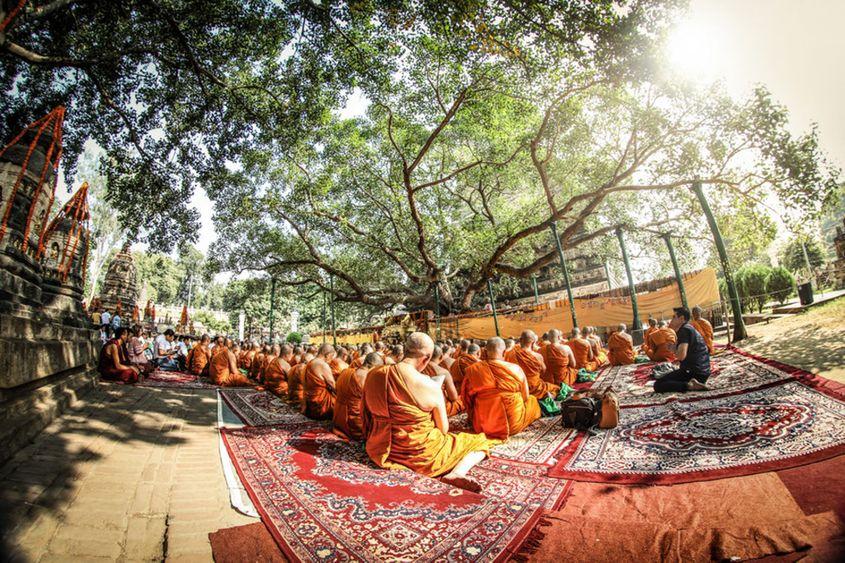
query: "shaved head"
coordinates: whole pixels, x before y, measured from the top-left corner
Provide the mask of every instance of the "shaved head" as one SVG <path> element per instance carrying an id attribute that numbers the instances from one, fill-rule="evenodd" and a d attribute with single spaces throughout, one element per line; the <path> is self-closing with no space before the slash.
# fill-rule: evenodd
<path id="1" fill-rule="evenodd" d="M 650 317 L 647 322 L 650 327 L 656 327 L 657 325 L 658 324 L 656 319 L 652 317 Z"/>
<path id="2" fill-rule="evenodd" d="M 537 339 L 537 334 L 530 330 L 524 330 L 521 334 L 519 340 L 520 344 L 524 347 L 529 346 L 534 343 Z"/>
<path id="3" fill-rule="evenodd" d="M 471 344 L 471 341 L 467 339 L 462 339 L 460 342 L 460 348 L 465 351 L 469 351 L 468 350 Z"/>
<path id="4" fill-rule="evenodd" d="M 378 353 L 374 352 L 369 352 L 365 357 L 363 362 L 363 366 L 371 368 L 383 365 L 383 361 L 381 357 Z"/>
<path id="5" fill-rule="evenodd" d="M 506 347 L 505 343 L 503 339 L 499 337 L 495 337 L 487 341 L 486 348 L 488 359 L 493 359 L 499 357 L 504 351 Z"/>
<path id="6" fill-rule="evenodd" d="M 622 323 L 620 323 L 617 328 L 619 332 L 624 332 L 628 329 L 627 328 L 626 324 Z"/>
<path id="7" fill-rule="evenodd" d="M 658 326 L 661 328 L 666 327 L 668 324 L 666 320 L 661 320 L 660 322 L 659 320 Z"/>
<path id="8" fill-rule="evenodd" d="M 272 346 L 271 354 L 278 356 L 281 352 L 281 347 L 277 344 L 276 344 Z"/>
<path id="9" fill-rule="evenodd" d="M 470 344 L 467 349 L 467 353 L 471 355 L 478 355 L 480 351 L 480 347 L 476 344 Z"/>
<path id="10" fill-rule="evenodd" d="M 335 352 L 333 345 L 327 343 L 322 345 L 321 345 L 318 351 L 318 356 L 327 356 Z"/>
<path id="11" fill-rule="evenodd" d="M 560 330 L 556 329 L 553 329 L 548 332 L 548 338 L 551 342 L 555 342 L 559 340 L 561 338 L 562 334 Z"/>
<path id="12" fill-rule="evenodd" d="M 436 361 L 443 357 L 443 349 L 439 346 L 435 346 L 432 353 L 431 359 L 432 361 Z"/>
<path id="13" fill-rule="evenodd" d="M 281 346 L 280 350 L 280 354 L 284 356 L 291 354 L 293 350 L 290 345 L 286 344 Z"/>
<path id="14" fill-rule="evenodd" d="M 434 343 L 430 336 L 427 334 L 419 332 L 410 333 L 405 341 L 404 350 L 406 358 L 419 358 L 425 356 L 431 357 L 434 347 Z"/>

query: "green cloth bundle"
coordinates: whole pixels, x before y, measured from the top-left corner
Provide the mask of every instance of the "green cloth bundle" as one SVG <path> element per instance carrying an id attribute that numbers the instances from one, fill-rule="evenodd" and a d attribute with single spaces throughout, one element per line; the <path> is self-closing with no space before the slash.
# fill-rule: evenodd
<path id="1" fill-rule="evenodd" d="M 583 368 L 578 371 L 576 382 L 580 383 L 589 382 L 594 382 L 597 376 L 597 372 L 590 372 Z"/>
<path id="2" fill-rule="evenodd" d="M 561 412 L 561 408 L 555 401 L 552 397 L 548 396 L 544 398 L 539 400 L 538 400 L 543 416 L 555 416 Z"/>
<path id="3" fill-rule="evenodd" d="M 575 391 L 572 387 L 565 383 L 561 383 L 560 390 L 559 394 L 556 400 L 562 402 L 568 399 Z"/>

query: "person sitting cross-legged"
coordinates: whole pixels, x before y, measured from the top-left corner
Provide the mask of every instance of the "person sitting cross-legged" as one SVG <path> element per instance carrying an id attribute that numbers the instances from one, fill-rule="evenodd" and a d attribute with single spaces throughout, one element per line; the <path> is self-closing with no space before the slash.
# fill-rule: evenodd
<path id="1" fill-rule="evenodd" d="M 303 386 L 304 376 L 308 363 L 313 359 L 316 354 L 316 348 L 310 345 L 303 353 L 299 361 L 290 371 L 288 375 L 288 392 L 287 401 L 292 404 L 301 407 L 303 396 Z"/>
<path id="2" fill-rule="evenodd" d="M 322 344 L 319 349 L 317 356 L 307 364 L 302 380 L 303 394 L 301 412 L 310 418 L 317 420 L 332 419 L 335 400 L 335 389 L 336 383 L 330 365 L 336 354 L 335 349 L 331 344 Z"/>
<path id="3" fill-rule="evenodd" d="M 203 334 L 199 344 L 193 347 L 189 353 L 186 363 L 188 371 L 194 375 L 203 376 L 208 376 L 208 369 L 211 357 L 211 350 L 209 349 L 210 337 L 208 334 Z"/>
<path id="4" fill-rule="evenodd" d="M 264 375 L 263 382 L 265 389 L 278 396 L 285 396 L 288 391 L 288 383 L 287 379 L 291 368 L 289 361 L 291 360 L 293 355 L 291 346 L 287 344 L 280 346 L 276 344 L 272 346 L 271 359 L 267 364 L 264 370 Z"/>
<path id="5" fill-rule="evenodd" d="M 461 413 L 465 410 L 461 397 L 453 381 L 450 371 L 442 366 L 442 362 L 444 355 L 443 351 L 439 346 L 435 346 L 432 355 L 431 360 L 422 372 L 427 375 L 434 378 L 442 375 L 442 387 L 446 404 L 447 416 L 451 417 Z"/>
<path id="6" fill-rule="evenodd" d="M 537 398 L 529 393 L 527 378 L 519 365 L 504 361 L 502 356 L 506 345 L 500 337 L 489 339 L 485 348 L 487 359 L 467 367 L 462 390 L 462 397 L 467 410 L 470 423 L 476 432 L 483 432 L 487 437 L 505 440 L 509 437 L 522 431 L 542 415 Z"/>
<path id="7" fill-rule="evenodd" d="M 368 372 L 373 368 L 383 365 L 382 357 L 375 352 L 369 351 L 362 359 L 361 364 L 357 367 L 348 367 L 341 372 L 336 382 L 336 397 L 333 416 L 333 432 L 350 440 L 363 440 L 363 434 L 361 412 L 361 403 L 364 383 Z"/>
<path id="8" fill-rule="evenodd" d="M 576 361 L 575 367 L 579 369 L 585 369 L 586 371 L 593 372 L 597 370 L 599 366 L 594 354 L 593 346 L 589 340 L 584 336 L 586 332 L 575 326 L 571 332 L 571 337 L 567 343 L 572 350 Z"/>
<path id="9" fill-rule="evenodd" d="M 611 366 L 627 365 L 635 363 L 635 356 L 633 345 L 633 340 L 630 334 L 627 333 L 627 326 L 623 323 L 618 325 L 617 330 L 610 335 L 608 339 L 608 360 Z"/>
<path id="10" fill-rule="evenodd" d="M 253 387 L 253 384 L 238 369 L 236 355 L 240 348 L 230 339 L 224 339 L 218 336 L 209 367 L 209 375 L 212 382 L 217 385 L 224 387 Z"/>
<path id="11" fill-rule="evenodd" d="M 118 380 L 124 383 L 135 383 L 139 381 L 141 370 L 129 363 L 124 348 L 125 344 L 128 339 L 128 330 L 124 327 L 120 327 L 115 330 L 113 338 L 106 342 L 100 352 L 98 370 L 102 378 L 108 380 Z"/>
<path id="12" fill-rule="evenodd" d="M 689 323 L 691 315 L 688 309 L 681 307 L 674 309 L 675 315 L 672 320 L 671 327 L 677 334 L 677 343 L 675 351 L 675 355 L 680 362 L 680 367 L 655 381 L 654 390 L 659 393 L 668 392 L 679 392 L 708 390 L 706 383 L 711 373 L 710 354 L 704 339 Z"/>
<path id="13" fill-rule="evenodd" d="M 530 330 L 524 330 L 521 335 L 518 344 L 504 354 L 504 360 L 519 365 L 526 377 L 530 394 L 539 399 L 545 398 L 549 395 L 556 397 L 560 390 L 560 386 L 543 380 L 542 377 L 546 370 L 546 366 L 542 355 L 534 350 L 534 346 L 537 340 L 537 334 Z"/>
<path id="14" fill-rule="evenodd" d="M 572 350 L 569 345 L 562 340 L 562 334 L 560 330 L 552 329 L 547 334 L 548 342 L 541 349 L 541 353 L 543 357 L 546 368 L 546 372 L 543 377 L 544 380 L 559 385 L 561 384 L 574 385 L 577 379 L 578 370 L 576 366 L 576 361 Z"/>
<path id="15" fill-rule="evenodd" d="M 409 469 L 430 477 L 440 477 L 442 481 L 474 492 L 480 492 L 481 486 L 467 474 L 474 466 L 483 461 L 497 441 L 488 439 L 484 434 L 450 433 L 444 398 L 440 383 L 422 373 L 433 353 L 434 341 L 425 333 L 413 332 L 406 339 L 403 359 L 398 364 L 381 366 L 373 369 L 367 374 L 362 399 L 362 421 L 367 453 L 373 462 L 385 469 Z"/>
<path id="16" fill-rule="evenodd" d="M 153 345 L 153 349 L 155 361 L 161 370 L 166 371 L 174 371 L 178 370 L 179 366 L 177 359 L 176 359 L 180 348 L 174 344 L 175 336 L 173 329 L 167 329 L 163 334 L 159 334 L 155 339 Z"/>
<path id="17" fill-rule="evenodd" d="M 455 360 L 450 369 L 451 376 L 455 387 L 460 394 L 466 368 L 480 360 L 480 348 L 477 344 L 469 343 L 465 351 L 462 351 L 459 357 Z"/>
<path id="18" fill-rule="evenodd" d="M 695 328 L 703 338 L 707 346 L 709 352 L 713 355 L 714 349 L 714 332 L 712 324 L 708 320 L 703 317 L 703 312 L 702 308 L 698 306 L 694 306 L 691 311 L 692 315 L 692 320 L 688 323 Z"/>
<path id="19" fill-rule="evenodd" d="M 673 362 L 676 358 L 674 351 L 677 338 L 675 331 L 664 321 L 659 321 L 657 329 L 649 334 L 647 344 L 648 345 L 647 354 L 651 361 L 662 362 Z"/>

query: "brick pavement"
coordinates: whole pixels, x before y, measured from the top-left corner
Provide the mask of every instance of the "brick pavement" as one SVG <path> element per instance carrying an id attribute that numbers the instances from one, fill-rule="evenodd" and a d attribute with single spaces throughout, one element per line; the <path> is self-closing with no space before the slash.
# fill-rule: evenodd
<path id="1" fill-rule="evenodd" d="M 219 457 L 216 424 L 216 398 L 213 391 L 146 388 L 100 384 L 48 427 L 35 440 L 0 469 L 0 489 L 7 519 L 2 528 L 5 546 L 17 548 L 24 561 L 112 560 L 127 561 L 211 561 L 208 533 L 223 528 L 257 521 L 231 509 Z"/>

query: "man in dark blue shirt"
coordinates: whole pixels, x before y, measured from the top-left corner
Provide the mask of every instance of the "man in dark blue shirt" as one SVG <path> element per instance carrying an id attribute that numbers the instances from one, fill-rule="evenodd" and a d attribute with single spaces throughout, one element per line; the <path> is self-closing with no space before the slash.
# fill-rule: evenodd
<path id="1" fill-rule="evenodd" d="M 675 354 L 680 363 L 680 367 L 657 380 L 654 386 L 655 392 L 681 392 L 703 390 L 707 390 L 706 382 L 710 375 L 710 358 L 709 351 L 703 338 L 689 322 L 691 314 L 688 308 L 682 307 L 674 309 L 674 316 L 669 326 L 677 333 L 676 350 Z"/>

